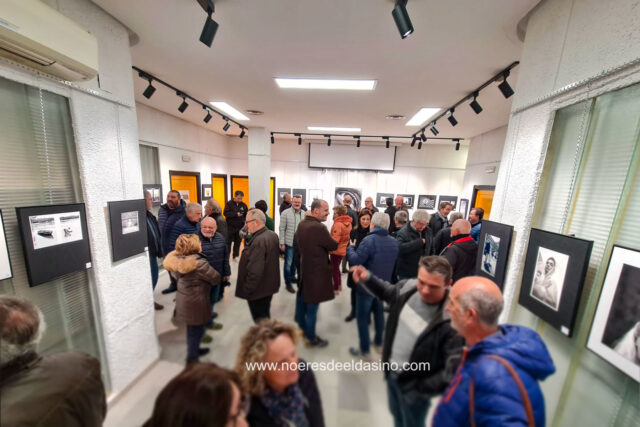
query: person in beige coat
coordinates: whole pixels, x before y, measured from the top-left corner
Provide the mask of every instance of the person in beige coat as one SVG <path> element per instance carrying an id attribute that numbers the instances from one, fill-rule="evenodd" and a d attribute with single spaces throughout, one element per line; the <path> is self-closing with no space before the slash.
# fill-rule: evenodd
<path id="1" fill-rule="evenodd" d="M 208 354 L 209 349 L 199 347 L 201 341 L 205 331 L 205 327 L 211 318 L 210 295 L 212 285 L 218 284 L 221 278 L 220 274 L 213 269 L 207 260 L 201 253 L 201 245 L 199 237 L 194 234 L 183 234 L 178 237 L 175 250 L 169 253 L 165 258 L 163 264 L 165 268 L 177 281 L 177 289 L 175 316 L 176 320 L 187 325 L 187 364 L 197 362 L 200 355 Z"/>

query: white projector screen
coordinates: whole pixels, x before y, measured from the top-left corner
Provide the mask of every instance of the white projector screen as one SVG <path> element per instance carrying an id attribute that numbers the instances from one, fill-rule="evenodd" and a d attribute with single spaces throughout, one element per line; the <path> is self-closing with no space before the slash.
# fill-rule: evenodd
<path id="1" fill-rule="evenodd" d="M 309 168 L 338 169 L 371 170 L 393 172 L 395 167 L 396 147 L 391 147 L 387 149 L 385 146 L 360 146 L 335 144 L 331 146 L 324 144 L 312 144 L 309 144 Z"/>

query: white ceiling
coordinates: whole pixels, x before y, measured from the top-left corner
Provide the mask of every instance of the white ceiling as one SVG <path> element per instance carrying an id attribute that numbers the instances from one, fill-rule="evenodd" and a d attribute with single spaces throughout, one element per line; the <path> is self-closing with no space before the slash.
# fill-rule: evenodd
<path id="1" fill-rule="evenodd" d="M 308 125 L 362 127 L 362 134 L 387 135 L 409 135 L 418 129 L 404 125 L 421 107 L 449 107 L 521 56 L 522 44 L 516 33 L 517 24 L 540 0 L 409 0 L 407 9 L 416 31 L 406 39 L 401 40 L 391 14 L 394 2 L 387 0 L 216 0 L 214 18 L 220 25 L 212 46 L 208 48 L 198 40 L 205 20 L 205 13 L 195 0 L 92 0 L 139 36 L 139 42 L 131 48 L 133 64 L 204 102 L 225 101 L 241 110 L 256 109 L 266 113 L 242 123 L 249 127 L 265 127 L 271 131 L 306 132 Z M 459 123 L 454 129 L 444 118 L 439 121 L 440 136 L 468 138 L 507 124 L 511 105 L 493 84 L 481 92 L 478 101 L 485 110 L 478 116 L 466 105 L 460 105 L 455 115 Z M 223 121 L 214 119 L 206 126 L 202 121 L 205 113 L 193 102 L 183 115 L 176 110 L 181 101 L 172 91 L 157 84 L 158 89 L 149 101 L 141 95 L 148 83 L 133 73 L 137 101 L 220 133 Z M 377 87 L 371 92 L 281 90 L 274 82 L 273 77 L 377 79 Z M 387 114 L 403 114 L 407 120 L 395 121 L 384 119 Z M 508 81 L 516 89 L 517 66 Z M 238 128 L 233 125 L 228 134 L 238 134 Z"/>

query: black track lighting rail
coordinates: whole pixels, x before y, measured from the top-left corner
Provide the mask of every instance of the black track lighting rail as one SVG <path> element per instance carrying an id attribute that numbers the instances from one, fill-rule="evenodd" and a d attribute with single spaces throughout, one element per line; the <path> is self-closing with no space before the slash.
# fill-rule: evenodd
<path id="1" fill-rule="evenodd" d="M 413 136 L 404 136 L 370 135 L 339 134 L 331 133 L 332 134 L 324 133 L 293 132 L 283 131 L 274 131 L 270 134 L 279 135 L 306 136 L 319 136 L 324 138 L 331 137 L 347 137 L 355 139 L 363 139 L 367 138 L 378 139 L 385 143 L 387 139 L 413 139 Z M 464 138 L 442 137 L 428 137 L 428 139 L 435 140 L 445 140 L 454 141 L 461 140 Z"/>

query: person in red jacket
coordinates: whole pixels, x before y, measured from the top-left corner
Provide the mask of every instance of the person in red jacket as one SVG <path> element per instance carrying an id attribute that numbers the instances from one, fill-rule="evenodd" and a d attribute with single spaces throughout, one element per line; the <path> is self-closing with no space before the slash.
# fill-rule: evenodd
<path id="1" fill-rule="evenodd" d="M 331 231 L 332 238 L 338 243 L 338 248 L 330 253 L 332 267 L 333 281 L 333 288 L 335 293 L 337 294 L 342 290 L 341 279 L 340 264 L 346 253 L 346 248 L 349 243 L 352 226 L 352 218 L 347 213 L 347 206 L 339 205 L 333 208 L 334 214 L 333 218 L 334 222 Z"/>

